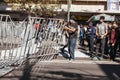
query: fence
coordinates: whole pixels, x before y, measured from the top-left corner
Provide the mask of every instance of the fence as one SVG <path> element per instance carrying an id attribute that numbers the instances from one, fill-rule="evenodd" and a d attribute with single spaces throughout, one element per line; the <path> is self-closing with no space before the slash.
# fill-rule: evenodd
<path id="1" fill-rule="evenodd" d="M 20 22 L 13 22 L 10 17 L 9 15 L 4 15 L 0 14 L 0 50 L 0 68 L 8 67 L 12 65 L 17 65 L 22 66 L 20 65 L 25 64 L 29 59 L 29 63 L 36 63 L 42 61 L 50 60 L 54 58 L 54 56 L 58 54 L 58 48 L 59 42 L 63 41 L 62 40 L 62 35 L 64 24 L 64 20 L 60 19 L 56 19 L 50 18 L 47 19 L 39 17 L 30 17 L 25 19 L 24 21 Z"/>

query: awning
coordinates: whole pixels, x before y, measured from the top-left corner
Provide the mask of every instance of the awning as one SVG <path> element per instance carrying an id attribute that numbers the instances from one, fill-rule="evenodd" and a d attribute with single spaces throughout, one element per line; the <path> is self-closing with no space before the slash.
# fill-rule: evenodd
<path id="1" fill-rule="evenodd" d="M 98 14 L 100 15 L 95 15 L 93 18 L 94 21 L 98 21 L 102 15 L 103 16 L 105 17 L 105 21 L 114 21 L 115 20 L 115 16 L 113 16 L 105 14 Z"/>
<path id="2" fill-rule="evenodd" d="M 97 14 L 99 15 L 95 15 L 89 18 L 88 21 L 88 22 L 92 20 L 93 21 L 99 21 L 100 17 L 103 16 L 105 17 L 105 21 L 114 21 L 115 20 L 115 16 L 113 16 L 105 14 Z"/>

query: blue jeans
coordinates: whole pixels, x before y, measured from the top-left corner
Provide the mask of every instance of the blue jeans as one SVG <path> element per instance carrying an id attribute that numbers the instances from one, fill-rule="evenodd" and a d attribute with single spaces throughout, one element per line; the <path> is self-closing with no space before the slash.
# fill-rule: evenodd
<path id="1" fill-rule="evenodd" d="M 75 59 L 74 52 L 75 52 L 76 42 L 77 39 L 75 38 L 69 38 L 68 41 L 68 50 L 70 55 L 70 59 Z"/>

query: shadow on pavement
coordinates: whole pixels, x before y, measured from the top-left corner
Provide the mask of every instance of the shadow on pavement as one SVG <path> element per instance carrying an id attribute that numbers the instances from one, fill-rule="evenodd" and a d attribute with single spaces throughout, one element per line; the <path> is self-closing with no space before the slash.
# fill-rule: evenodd
<path id="1" fill-rule="evenodd" d="M 29 55 L 27 55 L 26 60 L 26 61 L 25 65 L 23 69 L 23 73 L 22 76 L 7 76 L 2 79 L 5 80 L 13 80 L 15 78 L 19 78 L 16 80 L 120 80 L 120 65 L 118 64 L 81 64 L 71 63 L 65 64 L 67 63 L 63 64 L 59 63 L 58 64 L 54 63 L 50 65 L 49 64 L 47 68 L 48 70 L 46 72 L 42 71 L 44 72 L 40 72 L 40 70 L 38 74 L 34 76 L 31 73 L 30 75 L 31 71 L 31 70 L 35 64 L 30 64 L 29 59 L 28 60 Z M 64 53 L 62 52 L 59 53 L 64 56 L 66 58 L 68 58 L 69 57 L 67 51 L 64 51 Z M 102 71 L 104 75 L 99 75 L 99 70 L 101 73 Z M 35 77 L 35 79 L 31 79 L 31 77 Z M 87 74 L 84 74 L 85 72 Z M 97 65 L 96 67 L 94 66 Z M 84 73 L 82 73 L 83 71 Z M 73 71 L 75 72 L 72 72 Z M 95 71 L 97 72 L 94 72 Z"/>
<path id="2" fill-rule="evenodd" d="M 29 57 L 29 53 L 26 58 L 26 60 L 23 71 L 23 74 L 19 80 L 30 80 L 31 75 L 30 74 L 31 70 L 33 65 L 30 65 L 28 57 Z"/>
<path id="3" fill-rule="evenodd" d="M 120 80 L 120 65 L 118 64 L 95 64 L 98 65 L 98 68 L 93 67 L 96 65 L 89 64 L 91 67 L 81 64 L 81 65 L 79 64 L 76 65 L 71 63 L 71 65 L 69 62 L 69 65 L 66 64 L 60 67 L 59 65 L 55 66 L 48 67 L 47 70 L 49 67 L 49 70 L 37 73 L 37 75 L 34 75 L 34 76 L 30 74 L 32 65 L 29 69 L 28 67 L 30 66 L 25 67 L 28 69 L 25 69 L 23 76 L 18 80 Z M 15 78 L 19 78 L 21 76 L 10 76 L 12 77 L 7 76 L 2 80 L 9 80 L 7 79 L 11 80 Z M 102 71 L 104 75 L 100 75 L 99 74 L 99 70 L 100 70 L 100 74 L 101 74 L 101 70 Z M 31 75 L 33 77 L 35 77 L 35 79 L 30 79 Z M 93 72 L 91 72 L 92 70 L 90 69 L 94 69 Z M 98 71 L 98 72 L 94 72 L 95 70 Z M 78 67 L 82 65 L 83 67 Z M 75 70 L 74 71 L 74 72 L 71 71 Z M 66 68 L 64 67 L 67 66 Z M 54 65 L 56 65 L 55 63 Z M 56 66 L 56 70 L 55 68 Z M 51 68 L 52 67 L 54 68 Z M 52 70 L 53 69 L 55 70 Z"/>
<path id="4" fill-rule="evenodd" d="M 50 74 L 52 75 L 48 77 L 48 76 L 45 75 L 44 74 L 44 80 L 109 80 L 105 77 L 107 76 L 98 76 L 94 75 L 82 74 L 69 72 L 61 71 L 51 71 L 46 74 Z M 41 78 L 42 77 L 43 77 L 43 76 L 39 76 L 38 77 L 40 80 Z"/>
<path id="5" fill-rule="evenodd" d="M 47 80 L 83 80 L 81 75 L 76 73 L 67 72 L 63 71 L 51 71 L 47 73 L 52 75 L 48 77 L 49 76 L 44 75 L 44 79 Z M 40 75 L 39 77 L 41 77 Z"/>
<path id="6" fill-rule="evenodd" d="M 82 74 L 69 72 L 61 71 L 51 71 L 46 73 L 43 75 L 39 75 L 35 76 L 34 75 L 35 79 L 31 79 L 30 77 L 32 76 L 30 76 L 28 74 L 29 78 L 24 77 L 25 78 L 20 78 L 20 76 L 7 76 L 1 79 L 4 80 L 20 80 L 18 79 L 25 80 L 110 80 L 105 76 L 100 76 L 94 75 Z"/>
<path id="7" fill-rule="evenodd" d="M 108 76 L 109 80 L 120 80 L 120 65 L 106 64 L 100 64 L 99 66 L 104 73 Z"/>

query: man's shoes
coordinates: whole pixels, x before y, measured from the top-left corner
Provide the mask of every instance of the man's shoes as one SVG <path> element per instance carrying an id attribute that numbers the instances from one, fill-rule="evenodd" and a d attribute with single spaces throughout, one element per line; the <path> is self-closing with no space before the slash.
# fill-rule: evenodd
<path id="1" fill-rule="evenodd" d="M 96 61 L 97 60 L 99 59 L 96 57 L 92 57 L 91 59 Z"/>
<path id="2" fill-rule="evenodd" d="M 75 61 L 75 59 L 71 59 L 70 57 L 69 61 L 71 62 Z"/>
<path id="3" fill-rule="evenodd" d="M 63 54 L 64 53 L 64 49 L 62 48 L 60 48 L 60 50 Z"/>
<path id="4" fill-rule="evenodd" d="M 74 62 L 74 59 L 72 59 L 68 61 L 73 62 Z"/>
<path id="5" fill-rule="evenodd" d="M 103 57 L 99 57 L 99 60 L 103 60 Z"/>

